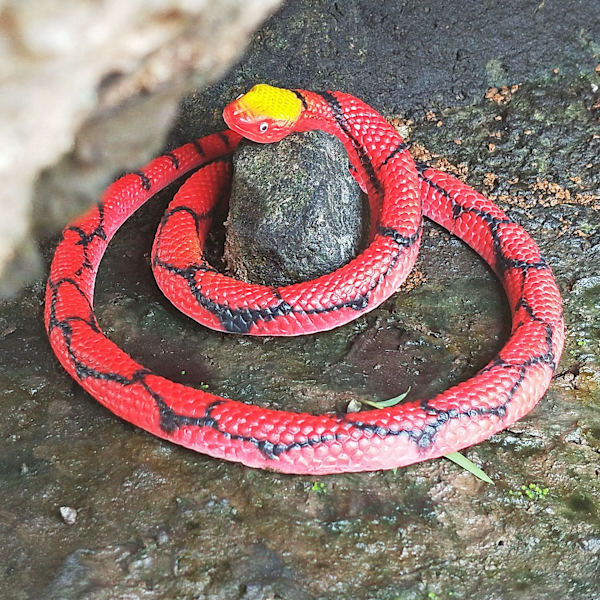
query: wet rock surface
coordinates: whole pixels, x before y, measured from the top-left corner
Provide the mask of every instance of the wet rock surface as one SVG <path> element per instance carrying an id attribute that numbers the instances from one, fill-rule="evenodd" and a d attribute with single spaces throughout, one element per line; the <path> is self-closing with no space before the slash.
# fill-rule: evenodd
<path id="1" fill-rule="evenodd" d="M 360 188 L 348 170 L 348 158 L 341 142 L 336 138 L 323 132 L 308 132 L 287 137 L 278 144 L 248 144 L 236 152 L 229 213 L 226 223 L 227 233 L 224 258 L 228 266 L 237 277 L 255 283 L 280 286 L 312 279 L 341 267 L 358 254 L 363 234 L 363 203 Z"/>
<path id="2" fill-rule="evenodd" d="M 390 117 L 411 141 L 415 155 L 451 170 L 491 196 L 534 236 L 554 270 L 564 297 L 567 328 L 566 349 L 551 389 L 530 416 L 465 453 L 491 476 L 496 485 L 487 486 L 444 459 L 395 471 L 318 477 L 293 477 L 258 471 L 197 455 L 147 435 L 106 412 L 63 372 L 47 345 L 41 319 L 42 281 L 33 285 L 17 300 L 0 304 L 0 382 L 4 411 L 0 426 L 0 598 L 136 598 L 441 600 L 596 599 L 600 588 L 600 449 L 599 386 L 600 166 L 598 162 L 600 57 L 591 15 L 598 3 L 485 3 L 444 12 L 439 4 L 307 3 L 291 3 L 259 32 L 246 59 L 217 88 L 185 99 L 171 142 L 184 141 L 217 126 L 216 108 L 258 80 L 317 88 L 340 88 L 363 96 Z M 149 269 L 150 240 L 170 195 L 167 190 L 130 219 L 111 244 L 100 270 L 96 294 L 99 322 L 111 338 L 143 364 L 172 379 L 241 400 L 286 410 L 342 410 L 353 397 L 386 398 L 411 388 L 409 399 L 429 396 L 473 374 L 494 355 L 508 335 L 507 306 L 494 276 L 471 251 L 436 226 L 426 225 L 421 255 L 409 284 L 379 308 L 343 328 L 298 339 L 256 339 L 222 335 L 194 326 L 159 295 Z M 439 59 L 424 75 L 411 63 L 419 33 Z M 414 88 L 376 75 L 380 67 L 404 72 L 415 84 Z M 469 49 L 467 70 L 452 70 L 457 48 Z M 61 506 L 76 510 L 75 522 L 66 522 Z M 405 38 L 380 34 L 398 26 Z M 471 90 L 463 99 L 456 99 L 456 89 Z M 298 37 L 311 30 L 310 45 Z M 486 10 L 491 24 L 479 23 Z"/>

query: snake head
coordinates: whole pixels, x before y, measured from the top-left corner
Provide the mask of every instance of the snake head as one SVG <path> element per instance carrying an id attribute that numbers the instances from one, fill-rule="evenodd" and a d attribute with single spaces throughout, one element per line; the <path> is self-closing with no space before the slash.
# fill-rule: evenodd
<path id="1" fill-rule="evenodd" d="M 226 106 L 223 113 L 223 117 L 226 123 L 230 128 L 248 139 L 256 142 L 267 143 L 281 140 L 292 131 L 302 112 L 303 106 L 301 98 L 291 90 L 275 87 L 265 84 L 258 84 Z"/>

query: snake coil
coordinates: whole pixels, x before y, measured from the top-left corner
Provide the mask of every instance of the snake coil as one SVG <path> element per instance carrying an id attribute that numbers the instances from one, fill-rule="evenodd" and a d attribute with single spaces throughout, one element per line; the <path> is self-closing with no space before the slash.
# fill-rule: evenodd
<path id="1" fill-rule="evenodd" d="M 196 140 L 157 158 L 140 170 L 121 177 L 108 188 L 99 204 L 64 228 L 53 259 L 46 290 L 45 323 L 52 348 L 64 368 L 87 391 L 116 415 L 162 438 L 206 454 L 251 466 L 292 473 L 324 473 L 389 469 L 448 454 L 484 440 L 527 414 L 545 393 L 564 347 L 564 327 L 560 294 L 551 271 L 531 237 L 488 199 L 446 172 L 413 162 L 403 139 L 376 111 L 347 93 L 281 89 L 260 84 L 227 106 L 223 115 L 230 129 Z M 99 264 L 108 244 L 122 223 L 159 190 L 193 169 L 200 168 L 178 190 L 159 227 L 151 258 L 158 284 L 187 315 L 216 330 L 257 335 L 299 335 L 337 327 L 376 307 L 397 290 L 415 263 L 421 239 L 423 214 L 466 242 L 489 264 L 503 284 L 512 314 L 512 334 L 497 356 L 475 376 L 430 399 L 416 400 L 390 408 L 357 413 L 313 415 L 264 409 L 172 382 L 139 364 L 103 334 L 93 310 L 93 291 Z M 363 253 L 338 270 L 314 280 L 279 288 L 241 283 L 218 272 L 204 259 L 203 249 L 213 209 L 227 194 L 230 166 L 226 157 L 234 151 L 242 137 L 261 142 L 278 141 L 290 132 L 320 129 L 339 137 L 348 152 L 353 175 L 368 195 L 372 214 L 370 243 Z"/>

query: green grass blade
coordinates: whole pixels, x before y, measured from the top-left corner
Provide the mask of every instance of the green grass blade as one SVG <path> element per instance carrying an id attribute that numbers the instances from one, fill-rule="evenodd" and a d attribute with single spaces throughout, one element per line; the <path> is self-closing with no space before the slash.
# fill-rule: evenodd
<path id="1" fill-rule="evenodd" d="M 458 452 L 454 452 L 449 454 L 445 455 L 445 457 L 454 462 L 478 478 L 487 483 L 494 485 L 494 483 L 484 471 L 478 467 L 471 461 L 460 453 Z"/>
<path id="2" fill-rule="evenodd" d="M 405 392 L 393 398 L 387 400 L 379 401 L 360 399 L 361 403 L 368 405 L 374 408 L 379 409 L 388 408 L 394 406 L 404 400 L 410 391 L 410 386 Z"/>

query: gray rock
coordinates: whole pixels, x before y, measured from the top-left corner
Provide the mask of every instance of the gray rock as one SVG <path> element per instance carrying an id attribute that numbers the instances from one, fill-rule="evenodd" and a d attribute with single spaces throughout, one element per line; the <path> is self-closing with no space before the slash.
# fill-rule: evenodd
<path id="1" fill-rule="evenodd" d="M 293 134 L 276 144 L 245 144 L 234 157 L 234 174 L 229 216 L 226 223 L 227 233 L 224 258 L 228 266 L 237 277 L 254 283 L 284 285 L 314 278 L 334 270 L 345 264 L 358 253 L 363 235 L 363 203 L 360 188 L 348 170 L 348 157 L 342 144 L 337 138 L 319 131 L 302 134 Z"/>

